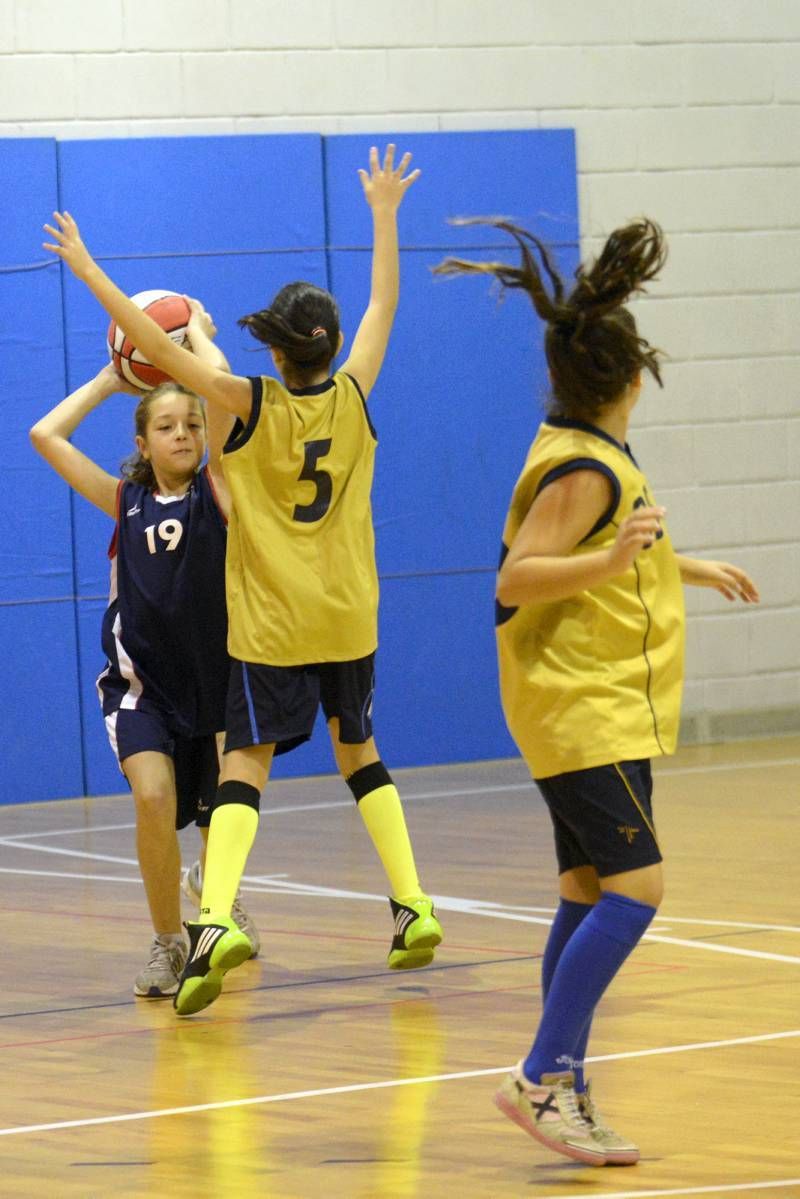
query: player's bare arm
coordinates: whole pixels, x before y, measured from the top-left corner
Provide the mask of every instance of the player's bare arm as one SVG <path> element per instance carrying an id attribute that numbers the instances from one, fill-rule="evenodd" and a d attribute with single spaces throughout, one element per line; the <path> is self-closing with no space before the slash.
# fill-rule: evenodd
<path id="1" fill-rule="evenodd" d="M 561 477 L 544 488 L 535 499 L 519 529 L 498 576 L 497 599 L 506 606 L 563 599 L 615 577 L 628 569 L 638 553 L 654 540 L 664 508 L 640 508 L 620 524 L 614 547 L 571 557 L 572 552 L 607 510 L 612 498 L 611 484 L 603 474 L 592 470 L 577 470 Z"/>
<path id="2" fill-rule="evenodd" d="M 365 198 L 371 209 L 373 222 L 373 249 L 370 299 L 354 339 L 350 353 L 342 369 L 356 379 L 365 397 L 369 395 L 381 369 L 399 298 L 399 260 L 397 226 L 397 211 L 408 189 L 420 175 L 419 169 L 405 175 L 411 160 L 411 153 L 404 154 L 398 166 L 394 165 L 395 146 L 390 144 L 387 148 L 382 165 L 376 147 L 370 149 L 369 171 L 358 170 Z"/>
<path id="3" fill-rule="evenodd" d="M 109 473 L 70 443 L 69 439 L 87 415 L 113 394 L 120 392 L 138 395 L 138 391 L 118 376 L 111 366 L 107 365 L 92 379 L 67 397 L 30 429 L 30 439 L 35 449 L 72 488 L 95 506 L 113 518 L 116 518 L 116 501 L 119 479 Z"/>
<path id="4" fill-rule="evenodd" d="M 746 572 L 740 568 L 727 562 L 697 559 L 682 555 L 675 555 L 683 584 L 714 588 L 730 601 L 740 599 L 746 603 L 759 603 L 760 596 L 756 585 Z"/>
<path id="5" fill-rule="evenodd" d="M 207 404 L 206 409 L 208 469 L 213 479 L 215 493 L 225 515 L 229 517 L 231 504 L 229 492 L 222 468 L 222 452 L 234 425 L 235 417 L 228 410 L 217 404 Z M 191 314 L 187 328 L 188 341 L 195 356 L 222 371 L 230 373 L 230 367 L 227 358 L 214 341 L 217 329 L 212 317 L 200 301 L 187 296 Z"/>

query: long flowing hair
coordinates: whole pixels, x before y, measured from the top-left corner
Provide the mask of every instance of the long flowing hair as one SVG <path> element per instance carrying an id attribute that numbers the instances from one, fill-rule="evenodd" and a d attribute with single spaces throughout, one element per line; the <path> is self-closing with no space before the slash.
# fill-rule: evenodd
<path id="1" fill-rule="evenodd" d="M 507 219 L 479 217 L 455 220 L 458 225 L 483 225 L 502 230 L 515 239 L 521 255 L 520 265 L 447 258 L 433 270 L 435 274 L 448 275 L 467 273 L 485 274 L 497 278 L 502 288 L 526 291 L 538 316 L 546 323 L 545 352 L 551 379 L 554 413 L 575 417 L 596 414 L 603 405 L 618 398 L 641 371 L 646 369 L 662 386 L 658 351 L 639 335 L 634 318 L 624 304 L 658 274 L 667 258 L 663 232 L 654 221 L 642 217 L 611 233 L 596 261 L 577 267 L 575 285 L 568 294 L 545 245 L 531 233 Z"/>

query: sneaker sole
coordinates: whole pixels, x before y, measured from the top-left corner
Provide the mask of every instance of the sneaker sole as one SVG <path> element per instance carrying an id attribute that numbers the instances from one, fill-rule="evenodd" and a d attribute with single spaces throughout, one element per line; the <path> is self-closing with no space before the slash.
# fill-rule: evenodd
<path id="1" fill-rule="evenodd" d="M 516 1107 L 509 1102 L 501 1092 L 497 1092 L 494 1097 L 494 1102 L 500 1111 L 536 1140 L 555 1152 L 586 1164 L 594 1166 L 602 1166 L 606 1164 L 607 1158 L 604 1151 L 595 1152 L 570 1145 L 562 1141 L 556 1141 L 543 1135 L 540 1130 L 521 1114 Z"/>
<path id="2" fill-rule="evenodd" d="M 146 992 L 134 986 L 133 991 L 135 997 L 149 999 L 164 999 L 171 998 L 177 993 L 178 985 L 167 991 L 154 987 L 149 988 Z"/>
<path id="3" fill-rule="evenodd" d="M 617 1165 L 622 1166 L 633 1165 L 638 1163 L 640 1159 L 640 1150 L 614 1150 L 604 1149 L 606 1160 L 606 1165 L 613 1166 Z"/>
<path id="4" fill-rule="evenodd" d="M 416 969 L 430 964 L 434 957 L 434 950 L 442 941 L 441 929 L 437 926 L 423 930 L 414 938 L 406 949 L 391 950 L 388 956 L 388 965 L 390 969 Z"/>
<path id="5" fill-rule="evenodd" d="M 416 948 L 412 950 L 392 950 L 388 957 L 388 968 L 395 970 L 417 969 L 429 965 L 434 959 L 434 948 Z"/>
<path id="6" fill-rule="evenodd" d="M 223 951 L 215 961 L 212 953 L 210 970 L 203 976 L 190 977 L 184 981 L 175 995 L 174 1004 L 176 1012 L 179 1016 L 192 1015 L 204 1009 L 216 1000 L 221 992 L 224 975 L 247 960 L 251 954 L 249 940 L 246 945 L 236 944 Z"/>

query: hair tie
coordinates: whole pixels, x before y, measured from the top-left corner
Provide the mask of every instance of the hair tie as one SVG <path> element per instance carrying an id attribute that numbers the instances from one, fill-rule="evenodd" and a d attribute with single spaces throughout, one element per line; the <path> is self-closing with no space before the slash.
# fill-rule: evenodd
<path id="1" fill-rule="evenodd" d="M 315 338 L 322 336 L 327 336 L 327 330 L 320 326 L 318 326 L 311 330 L 310 337 Z"/>

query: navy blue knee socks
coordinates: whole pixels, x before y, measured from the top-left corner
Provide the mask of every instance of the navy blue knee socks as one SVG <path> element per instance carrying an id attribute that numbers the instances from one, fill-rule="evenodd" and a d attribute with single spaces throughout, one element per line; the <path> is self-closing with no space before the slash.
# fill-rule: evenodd
<path id="1" fill-rule="evenodd" d="M 656 913 L 656 908 L 612 892 L 605 892 L 597 903 L 578 919 L 580 913 L 567 909 L 559 921 L 558 939 L 562 938 L 570 922 L 574 922 L 574 930 L 562 944 L 561 953 L 556 956 L 557 942 L 555 938 L 551 953 L 549 939 L 543 964 L 543 983 L 546 993 L 543 1015 L 533 1046 L 523 1065 L 524 1075 L 533 1082 L 540 1082 L 542 1074 L 558 1073 L 573 1069 L 576 1061 L 582 1062 L 593 1011 L 609 984 L 646 930 Z M 548 958 L 556 963 L 548 980 L 545 974 L 550 972 Z M 561 901 L 574 909 L 587 906 Z"/>

